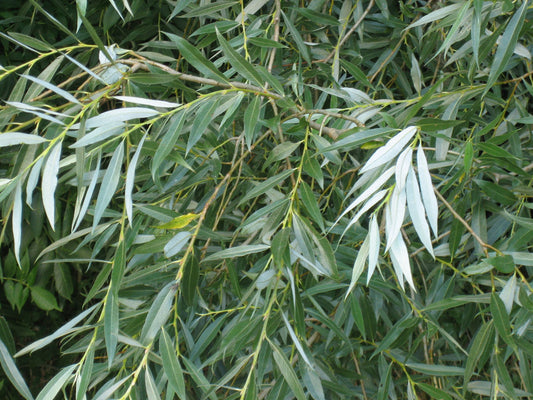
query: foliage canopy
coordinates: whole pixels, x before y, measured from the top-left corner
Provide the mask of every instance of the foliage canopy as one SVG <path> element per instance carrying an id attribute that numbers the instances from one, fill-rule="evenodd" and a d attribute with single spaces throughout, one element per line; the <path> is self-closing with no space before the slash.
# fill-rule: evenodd
<path id="1" fill-rule="evenodd" d="M 532 79 L 533 7 L 529 1 L 324 1 L 217 1 L 79 0 L 67 2 L 29 0 L 3 4 L 0 67 L 0 134 L 1 280 L 0 357 L 6 398 L 69 399 L 262 399 L 511 398 L 533 396 L 533 288 L 533 222 Z M 36 380 L 28 356 L 59 344 L 60 351 L 42 380 Z M 29 331 L 37 314 L 44 333 Z"/>

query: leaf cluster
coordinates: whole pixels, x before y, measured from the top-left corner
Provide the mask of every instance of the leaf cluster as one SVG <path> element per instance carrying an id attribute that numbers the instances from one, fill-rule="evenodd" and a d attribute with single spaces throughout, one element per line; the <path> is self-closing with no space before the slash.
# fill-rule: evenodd
<path id="1" fill-rule="evenodd" d="M 531 6 L 529 1 L 388 2 L 384 0 L 284 2 L 278 0 L 218 1 L 78 0 L 64 3 L 31 1 L 0 11 L 2 53 L 0 57 L 0 219 L 1 308 L 11 310 L 0 321 L 0 358 L 5 396 L 33 399 L 76 398 L 341 399 L 531 397 L 533 392 L 532 270 L 533 266 L 532 137 Z M 33 382 L 21 359 L 58 343 L 61 352 L 43 384 Z M 29 342 L 20 340 L 15 314 L 28 322 L 32 315 L 54 315 L 55 324 Z"/>

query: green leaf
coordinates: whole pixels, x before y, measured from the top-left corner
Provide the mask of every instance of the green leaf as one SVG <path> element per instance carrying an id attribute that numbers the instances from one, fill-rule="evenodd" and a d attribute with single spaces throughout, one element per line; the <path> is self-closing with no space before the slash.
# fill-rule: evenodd
<path id="1" fill-rule="evenodd" d="M 515 344 L 511 334 L 511 327 L 509 317 L 505 308 L 505 306 L 499 295 L 493 292 L 491 295 L 490 310 L 492 314 L 494 325 L 499 336 L 507 343 L 514 348 Z"/>
<path id="2" fill-rule="evenodd" d="M 243 245 L 230 248 L 216 252 L 207 257 L 203 260 L 204 262 L 215 261 L 221 260 L 229 258 L 240 257 L 265 251 L 271 247 L 269 245 L 261 244 L 255 245 Z"/>
<path id="3" fill-rule="evenodd" d="M 261 96 L 253 96 L 253 98 L 249 105 L 246 109 L 244 115 L 244 134 L 248 148 L 250 148 L 254 140 L 255 132 L 257 131 L 257 127 L 259 120 L 260 111 L 262 106 L 262 100 Z"/>
<path id="4" fill-rule="evenodd" d="M 300 146 L 301 142 L 294 143 L 289 141 L 287 141 L 277 145 L 269 154 L 265 165 L 269 165 L 273 162 L 285 159 L 288 157 Z"/>
<path id="5" fill-rule="evenodd" d="M 80 378 L 76 390 L 76 400 L 82 399 L 86 393 L 89 386 L 92 375 L 92 372 L 94 364 L 94 346 L 90 346 L 90 348 L 86 351 L 86 355 L 85 359 L 81 368 Z"/>
<path id="6" fill-rule="evenodd" d="M 214 79 L 218 81 L 227 83 L 228 79 L 221 73 L 217 67 L 202 54 L 196 47 L 192 45 L 186 40 L 174 34 L 165 32 L 166 35 L 175 43 L 179 50 L 181 55 L 197 70 L 207 77 Z M 205 6 L 201 7 L 201 9 L 208 8 Z"/>
<path id="7" fill-rule="evenodd" d="M 218 97 L 211 97 L 204 101 L 196 113 L 194 122 L 191 128 L 189 138 L 187 143 L 186 154 L 191 150 L 204 134 L 209 125 L 213 120 L 216 116 L 215 111 L 218 107 L 219 99 Z"/>
<path id="8" fill-rule="evenodd" d="M 47 141 L 47 140 L 37 135 L 30 134 L 19 132 L 7 132 L 5 133 L 0 133 L 0 147 L 12 146 L 22 144 L 39 144 Z"/>
<path id="9" fill-rule="evenodd" d="M 495 369 L 498 375 L 498 381 L 503 384 L 505 390 L 509 396 L 514 399 L 517 399 L 517 395 L 514 389 L 513 382 L 506 367 L 504 362 L 499 354 L 495 353 L 493 356 L 493 360 L 495 367 Z"/>
<path id="10" fill-rule="evenodd" d="M 288 31 L 296 44 L 296 46 L 300 52 L 300 54 L 306 62 L 310 65 L 311 63 L 311 56 L 308 48 L 301 37 L 300 33 L 292 23 L 285 13 L 281 9 L 281 14 L 286 25 Z"/>
<path id="11" fill-rule="evenodd" d="M 104 175 L 96 203 L 93 222 L 93 230 L 95 229 L 103 215 L 105 210 L 113 197 L 120 179 L 122 162 L 123 162 L 124 150 L 124 146 L 122 141 L 115 150 Z"/>
<path id="12" fill-rule="evenodd" d="M 300 185 L 300 197 L 307 213 L 318 225 L 322 231 L 325 231 L 324 220 L 321 213 L 315 196 L 310 187 L 307 183 L 302 181 Z"/>
<path id="13" fill-rule="evenodd" d="M 134 155 L 131 160 L 127 172 L 125 186 L 125 208 L 128 219 L 131 227 L 133 222 L 133 205 L 132 194 L 135 178 L 135 173 L 139 157 L 145 140 L 147 136 L 147 132 L 142 138 L 138 145 Z"/>
<path id="14" fill-rule="evenodd" d="M 239 206 L 243 204 L 249 200 L 259 196 L 263 194 L 269 190 L 280 184 L 287 178 L 296 170 L 290 169 L 279 174 L 272 176 L 263 182 L 258 184 L 251 190 L 246 193 L 241 199 L 238 204 Z"/>
<path id="15" fill-rule="evenodd" d="M 165 159 L 173 150 L 178 138 L 182 134 L 183 126 L 185 122 L 187 113 L 186 110 L 181 110 L 173 116 L 164 136 L 161 140 L 152 161 L 152 165 L 151 170 L 154 181 L 159 167 Z"/>
<path id="16" fill-rule="evenodd" d="M 13 385 L 18 392 L 24 399 L 29 400 L 33 400 L 33 397 L 24 379 L 20 373 L 16 365 L 7 348 L 2 340 L 0 340 L 0 364 L 5 374 L 9 380 Z"/>
<path id="17" fill-rule="evenodd" d="M 183 275 L 181 281 L 181 291 L 187 305 L 192 305 L 195 297 L 199 279 L 199 264 L 198 259 L 194 251 L 192 251 L 184 262 L 183 271 Z"/>
<path id="18" fill-rule="evenodd" d="M 492 350 L 494 343 L 494 325 L 490 322 L 482 325 L 476 334 L 472 342 L 466 362 L 464 373 L 464 383 L 468 384 L 476 367 L 480 371 L 483 367 L 480 362 L 484 354 Z M 465 385 L 463 390 L 467 390 Z"/>
<path id="19" fill-rule="evenodd" d="M 174 301 L 174 297 L 177 290 L 177 286 L 175 281 L 172 281 L 162 288 L 153 302 L 149 310 L 144 322 L 140 336 L 140 342 L 147 345 L 153 342 L 156 336 L 161 330 L 161 328 L 165 323 L 170 315 Z"/>
<path id="20" fill-rule="evenodd" d="M 216 15 L 219 11 L 227 9 L 233 5 L 238 4 L 238 1 L 233 1 L 221 0 L 217 1 L 203 5 L 197 7 L 191 11 L 179 17 L 182 18 L 192 18 L 201 16 L 212 15 Z"/>
<path id="21" fill-rule="evenodd" d="M 170 385 L 181 400 L 186 400 L 186 390 L 183 372 L 175 348 L 173 348 L 173 344 L 171 339 L 164 329 L 162 329 L 160 341 L 160 352 L 163 362 L 163 368 Z"/>
<path id="22" fill-rule="evenodd" d="M 61 311 L 57 303 L 55 296 L 50 292 L 42 287 L 38 286 L 34 286 L 30 288 L 30 290 L 32 299 L 39 308 L 46 311 L 56 310 Z"/>
<path id="23" fill-rule="evenodd" d="M 42 198 L 45 212 L 53 230 L 55 230 L 55 201 L 54 196 L 58 181 L 57 176 L 59 169 L 59 165 L 62 147 L 62 142 L 58 142 L 52 149 L 43 168 L 42 175 Z"/>
<path id="24" fill-rule="evenodd" d="M 84 319 L 98 307 L 101 305 L 99 304 L 95 304 L 88 309 L 84 311 L 51 334 L 32 343 L 27 346 L 18 352 L 15 356 L 19 357 L 37 350 L 41 349 L 55 340 L 67 334 L 71 333 L 73 328 L 80 322 Z"/>
<path id="25" fill-rule="evenodd" d="M 73 373 L 77 366 L 77 363 L 64 368 L 51 379 L 41 391 L 35 400 L 41 400 L 54 399 L 65 384 L 71 377 Z"/>
<path id="26" fill-rule="evenodd" d="M 269 343 L 273 351 L 273 356 L 276 364 L 284 378 L 286 383 L 288 384 L 296 398 L 299 400 L 306 400 L 305 394 L 296 374 L 296 373 L 285 355 L 279 347 L 272 342 L 270 340 Z"/>
<path id="27" fill-rule="evenodd" d="M 430 396 L 430 398 L 442 400 L 451 400 L 454 398 L 453 397 L 442 390 L 437 388 L 432 385 L 427 384 L 423 383 L 416 383 L 417 386 Z"/>
<path id="28" fill-rule="evenodd" d="M 22 46 L 30 49 L 34 51 L 37 50 L 37 51 L 46 52 L 52 50 L 53 46 L 41 40 L 34 37 L 23 34 L 19 32 L 8 32 L 8 36 L 1 32 L 0 35 L 8 39 L 14 40 L 14 41 Z"/>
<path id="29" fill-rule="evenodd" d="M 38 78 L 34 77 L 30 75 L 21 75 L 21 76 L 38 84 L 50 90 L 59 95 L 68 101 L 77 104 L 81 104 L 75 97 L 66 91 L 57 87 L 49 82 L 44 81 Z"/>
<path id="30" fill-rule="evenodd" d="M 254 66 L 232 48 L 230 44 L 225 40 L 221 34 L 217 30 L 217 36 L 223 52 L 226 57 L 228 61 L 232 66 L 241 76 L 255 84 L 263 87 L 264 83 L 262 79 L 260 74 L 255 70 Z"/>
<path id="31" fill-rule="evenodd" d="M 440 365 L 427 364 L 421 363 L 415 363 L 409 362 L 404 365 L 420 373 L 433 376 L 455 376 L 464 375 L 465 369 L 460 367 Z"/>
<path id="32" fill-rule="evenodd" d="M 496 82 L 499 76 L 504 70 L 511 58 L 515 49 L 520 34 L 528 8 L 529 1 L 523 1 L 521 6 L 515 13 L 509 22 L 499 42 L 493 62 L 492 61 L 489 75 L 483 95 L 484 97 Z"/>
<path id="33" fill-rule="evenodd" d="M 512 273 L 515 269 L 515 265 L 513 257 L 510 255 L 504 255 L 502 256 L 496 256 L 488 258 L 484 261 L 488 263 L 494 267 L 499 271 L 506 274 Z"/>
<path id="34" fill-rule="evenodd" d="M 14 244 L 13 243 L 14 249 L 15 258 L 20 268 L 21 266 L 20 257 L 20 253 L 22 237 L 22 216 L 23 206 L 22 195 L 21 180 L 19 180 L 16 185 L 15 190 L 13 201 L 12 220 L 12 228 Z"/>
<path id="35" fill-rule="evenodd" d="M 118 340 L 119 326 L 119 314 L 118 299 L 112 290 L 109 290 L 104 307 L 104 335 L 108 361 L 108 368 L 110 368 L 114 360 Z"/>
<path id="36" fill-rule="evenodd" d="M 487 196 L 493 200 L 504 205 L 510 205 L 514 204 L 517 200 L 514 194 L 500 185 L 491 182 L 478 179 L 473 180 L 481 189 Z"/>

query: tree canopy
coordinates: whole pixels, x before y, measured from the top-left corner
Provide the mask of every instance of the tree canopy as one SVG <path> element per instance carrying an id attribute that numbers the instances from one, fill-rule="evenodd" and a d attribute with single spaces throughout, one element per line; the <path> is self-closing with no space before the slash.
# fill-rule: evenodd
<path id="1" fill-rule="evenodd" d="M 24 2 L 4 1 L 0 10 L 0 152 L 0 259 L 2 290 L 0 300 L 0 389 L 7 399 L 233 399 L 430 399 L 524 398 L 533 396 L 533 252 L 532 43 L 533 4 L 526 0 L 388 1 L 384 0 L 312 1 L 75 0 L 66 2 L 29 0 Z"/>

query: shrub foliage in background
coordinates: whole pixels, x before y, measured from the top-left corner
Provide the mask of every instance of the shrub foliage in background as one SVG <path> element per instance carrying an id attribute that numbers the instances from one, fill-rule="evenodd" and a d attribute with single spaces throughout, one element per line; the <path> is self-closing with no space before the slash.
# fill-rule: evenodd
<path id="1" fill-rule="evenodd" d="M 73 399 L 399 399 L 524 398 L 533 394 L 533 288 L 533 199 L 532 95 L 533 6 L 528 0 L 388 1 L 384 0 L 308 1 L 75 0 L 67 2 L 33 0 L 1 3 L 0 135 L 1 279 L 0 357 L 4 398 Z M 39 369 L 30 353 L 47 354 Z"/>

